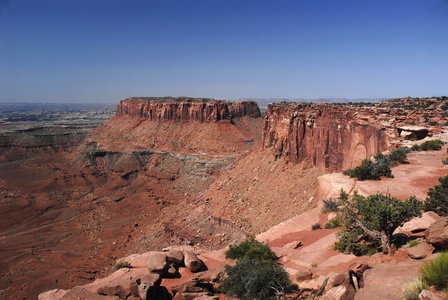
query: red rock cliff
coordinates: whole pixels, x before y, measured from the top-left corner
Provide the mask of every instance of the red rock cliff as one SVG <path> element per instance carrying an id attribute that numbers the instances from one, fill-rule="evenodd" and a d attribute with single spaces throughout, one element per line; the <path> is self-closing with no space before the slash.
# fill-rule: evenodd
<path id="1" fill-rule="evenodd" d="M 370 157 L 380 151 L 384 151 L 390 147 L 390 128 L 386 129 L 375 121 L 375 111 L 367 109 L 361 112 L 349 106 L 295 104 L 283 105 L 269 105 L 267 114 L 265 118 L 263 136 L 263 149 L 272 148 L 276 157 L 284 157 L 290 161 L 296 163 L 306 159 L 310 160 L 313 164 L 323 170 L 330 171 L 339 171 L 359 165 L 362 160 Z M 392 135 L 396 134 L 392 129 Z"/>
<path id="2" fill-rule="evenodd" d="M 235 102 L 231 102 L 222 100 L 206 99 L 178 98 L 130 98 L 119 102 L 117 109 L 117 115 L 128 115 L 135 117 L 147 119 L 155 121 L 188 121 L 211 122 L 216 122 L 226 120 L 230 120 L 235 117 L 242 117 L 246 116 L 255 117 L 260 117 L 260 111 L 255 101 Z"/>

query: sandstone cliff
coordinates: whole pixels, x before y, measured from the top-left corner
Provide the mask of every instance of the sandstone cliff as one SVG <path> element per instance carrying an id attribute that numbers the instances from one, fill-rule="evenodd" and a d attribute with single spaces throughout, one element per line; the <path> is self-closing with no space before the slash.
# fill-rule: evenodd
<path id="1" fill-rule="evenodd" d="M 255 101 L 235 102 L 231 102 L 222 100 L 183 98 L 150 98 L 130 98 L 122 101 L 118 104 L 117 111 L 117 116 L 124 115 L 147 119 L 153 121 L 188 121 L 211 122 L 217 122 L 245 116 L 256 117 L 260 117 L 260 111 Z"/>
<path id="2" fill-rule="evenodd" d="M 392 138 L 396 136 L 396 130 L 382 125 L 378 112 L 368 108 L 362 109 L 355 109 L 349 106 L 294 104 L 285 105 L 284 104 L 269 105 L 267 114 L 265 118 L 263 136 L 263 149 L 273 149 L 275 157 L 285 157 L 288 161 L 296 163 L 308 159 L 315 166 L 327 171 L 338 171 L 356 166 L 364 159 L 376 154 L 377 152 L 386 150 L 390 147 Z"/>

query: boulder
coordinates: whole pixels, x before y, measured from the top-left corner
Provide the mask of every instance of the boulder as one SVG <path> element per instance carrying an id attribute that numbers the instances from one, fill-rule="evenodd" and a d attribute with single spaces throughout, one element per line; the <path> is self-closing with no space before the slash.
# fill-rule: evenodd
<path id="1" fill-rule="evenodd" d="M 149 258 L 147 262 L 147 266 L 150 272 L 152 273 L 156 273 L 160 274 L 165 275 L 166 272 L 169 266 L 167 257 L 166 253 L 160 252 L 152 252 L 152 254 Z"/>
<path id="2" fill-rule="evenodd" d="M 168 268 L 167 268 L 165 276 L 168 278 L 177 278 L 181 277 L 179 271 L 178 273 L 178 269 L 177 265 L 171 262 L 169 262 Z"/>
<path id="3" fill-rule="evenodd" d="M 348 278 L 348 274 L 346 271 L 345 273 L 341 273 L 334 276 L 331 276 L 327 286 L 328 288 L 329 289 L 336 286 L 343 285 L 344 283 Z"/>
<path id="4" fill-rule="evenodd" d="M 294 276 L 295 281 L 299 282 L 312 279 L 313 275 L 311 270 L 310 268 L 306 268 L 297 272 Z"/>
<path id="5" fill-rule="evenodd" d="M 50 290 L 45 292 L 38 295 L 38 300 L 51 300 L 60 299 L 69 291 L 65 290 L 59 289 L 53 289 L 55 290 Z"/>
<path id="6" fill-rule="evenodd" d="M 448 248 L 448 217 L 439 220 L 435 222 L 430 226 L 426 232 L 426 239 L 427 243 L 431 244 L 438 247 L 444 248 Z"/>
<path id="7" fill-rule="evenodd" d="M 143 268 L 147 266 L 148 260 L 150 260 L 155 254 L 156 256 L 158 252 L 154 251 L 144 253 L 140 254 L 133 254 L 123 258 L 119 258 L 118 262 L 125 261 L 129 263 L 132 268 Z"/>
<path id="8" fill-rule="evenodd" d="M 323 296 L 316 298 L 322 300 L 353 300 L 355 296 L 356 292 L 355 288 L 352 284 L 348 273 L 344 273 L 339 275 L 334 278 L 337 282 L 336 281 L 330 282 L 331 286 Z"/>
<path id="9" fill-rule="evenodd" d="M 419 300 L 441 300 L 444 298 L 429 290 L 422 290 L 418 296 Z"/>
<path id="10" fill-rule="evenodd" d="M 155 286 L 155 288 L 159 287 L 161 282 L 161 278 L 160 274 L 159 274 L 151 273 L 153 274 L 145 275 L 141 276 L 140 278 L 136 279 L 138 285 L 139 295 L 142 300 L 146 300 L 151 298 L 148 298 L 149 291 L 153 290 Z"/>
<path id="11" fill-rule="evenodd" d="M 363 275 L 365 270 L 370 268 L 368 264 L 364 262 L 355 262 L 349 266 L 349 274 L 355 285 L 355 289 L 358 290 L 358 289 L 363 287 L 364 286 L 364 282 Z"/>
<path id="12" fill-rule="evenodd" d="M 200 271 L 203 267 L 203 263 L 193 252 L 189 251 L 185 251 L 184 254 L 184 261 L 186 268 L 187 268 L 192 272 L 196 272 Z"/>
<path id="13" fill-rule="evenodd" d="M 301 246 L 302 246 L 302 242 L 300 241 L 293 241 L 289 243 L 288 243 L 282 247 L 292 249 L 296 249 Z"/>
<path id="14" fill-rule="evenodd" d="M 112 296 L 117 296 L 121 299 L 126 299 L 130 296 L 135 296 L 140 297 L 138 285 L 136 280 L 131 278 L 120 278 L 113 281 L 109 282 L 102 286 L 98 288 L 97 292 L 101 295 Z"/>
<path id="15" fill-rule="evenodd" d="M 174 263 L 179 266 L 184 266 L 184 256 L 181 251 L 175 250 L 170 250 L 172 251 L 165 252 L 167 256 L 168 260 Z"/>
<path id="16" fill-rule="evenodd" d="M 103 296 L 88 290 L 85 288 L 81 286 L 76 286 L 70 290 L 61 298 L 59 299 L 64 300 L 118 300 L 121 299 L 117 296 Z"/>
<path id="17" fill-rule="evenodd" d="M 427 243 L 423 242 L 420 242 L 419 244 L 413 247 L 407 248 L 407 252 L 408 256 L 414 259 L 422 259 L 432 254 L 435 248 L 431 245 Z"/>
<path id="18" fill-rule="evenodd" d="M 222 279 L 225 272 L 225 268 L 226 267 L 222 266 L 215 269 L 208 270 L 198 275 L 197 278 L 198 281 L 201 282 L 213 283 L 218 282 Z"/>
<path id="19" fill-rule="evenodd" d="M 426 231 L 432 224 L 438 220 L 443 219 L 435 213 L 430 211 L 423 213 L 421 217 L 416 217 L 405 223 L 394 231 L 394 234 L 398 234 L 402 233 L 408 236 L 424 236 Z"/>

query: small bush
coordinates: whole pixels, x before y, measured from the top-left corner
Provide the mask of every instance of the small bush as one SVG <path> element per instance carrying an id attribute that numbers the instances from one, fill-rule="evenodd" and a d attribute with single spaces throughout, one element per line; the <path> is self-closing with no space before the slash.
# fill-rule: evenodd
<path id="1" fill-rule="evenodd" d="M 439 139 L 435 139 L 437 140 L 430 140 L 425 142 L 420 145 L 420 150 L 424 151 L 431 150 L 441 150 L 441 149 L 444 144 L 444 142 Z"/>
<path id="2" fill-rule="evenodd" d="M 430 121 L 428 124 L 431 126 L 437 126 L 440 124 L 436 121 Z"/>
<path id="3" fill-rule="evenodd" d="M 321 227 L 320 223 L 315 223 L 314 226 L 313 224 L 311 229 L 314 230 L 312 231 L 319 229 L 321 229 Z"/>
<path id="4" fill-rule="evenodd" d="M 420 146 L 416 144 L 414 144 L 411 148 L 412 151 L 419 151 L 420 150 Z"/>
<path id="5" fill-rule="evenodd" d="M 352 169 L 348 169 L 343 171 L 343 175 L 350 176 L 350 178 L 353 171 Z"/>
<path id="6" fill-rule="evenodd" d="M 440 183 L 439 185 L 435 185 L 433 188 L 429 188 L 426 199 L 425 198 L 424 209 L 426 211 L 432 211 L 436 213 L 441 216 L 448 216 L 448 175 L 438 179 Z"/>
<path id="7" fill-rule="evenodd" d="M 397 148 L 392 150 L 391 149 L 390 159 L 395 163 L 402 163 L 406 161 L 407 157 L 405 150 L 401 148 Z"/>
<path id="8" fill-rule="evenodd" d="M 313 262 L 312 264 L 311 262 L 311 267 L 317 267 L 318 265 L 318 263 L 317 262 Z"/>
<path id="9" fill-rule="evenodd" d="M 271 261 L 276 261 L 277 257 L 273 251 L 269 247 L 269 246 L 254 239 L 254 237 L 250 237 L 243 242 L 238 245 L 234 246 L 230 246 L 226 253 L 226 258 L 233 259 L 243 259 L 241 258 L 255 259 Z"/>
<path id="10" fill-rule="evenodd" d="M 435 286 L 438 290 L 442 290 L 448 288 L 448 252 L 443 253 L 439 253 L 434 260 L 430 262 L 426 265 L 421 268 L 421 281 L 429 286 Z"/>
<path id="11" fill-rule="evenodd" d="M 447 165 L 448 163 L 448 158 L 446 159 L 442 159 L 442 163 L 445 165 Z"/>
<path id="12" fill-rule="evenodd" d="M 116 263 L 113 267 L 112 272 L 114 272 L 122 268 L 130 268 L 131 266 L 129 262 L 124 260 L 122 261 L 120 261 Z"/>
<path id="13" fill-rule="evenodd" d="M 419 244 L 418 240 L 414 240 L 416 239 L 409 241 L 408 246 L 409 248 L 417 246 Z"/>
<path id="14" fill-rule="evenodd" d="M 338 201 L 332 198 L 331 198 L 327 200 L 323 200 L 322 198 L 322 201 L 324 205 L 322 209 L 321 208 L 321 212 L 325 214 L 325 213 L 330 212 L 334 212 L 338 211 L 339 205 L 338 206 Z"/>
<path id="15" fill-rule="evenodd" d="M 401 289 L 402 294 L 405 300 L 419 300 L 419 295 L 422 290 L 427 288 L 429 287 L 425 284 L 419 279 L 416 280 L 408 283 L 404 285 Z"/>
<path id="16" fill-rule="evenodd" d="M 328 222 L 324 223 L 324 228 L 327 229 L 333 229 L 339 226 L 339 221 L 337 219 L 334 219 L 330 220 Z"/>
<path id="17" fill-rule="evenodd" d="M 271 261 L 262 261 L 255 259 L 244 259 L 242 260 L 238 260 L 235 266 L 226 265 L 225 269 L 228 276 L 223 282 L 220 289 L 224 293 L 230 296 L 235 296 L 242 300 L 263 299 L 276 299 L 279 295 L 289 293 L 294 287 L 289 279 L 288 273 L 279 265 Z"/>

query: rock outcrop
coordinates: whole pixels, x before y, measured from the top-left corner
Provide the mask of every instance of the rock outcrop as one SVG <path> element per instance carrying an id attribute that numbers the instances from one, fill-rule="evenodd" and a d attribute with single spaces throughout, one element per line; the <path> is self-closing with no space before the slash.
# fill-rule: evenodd
<path id="1" fill-rule="evenodd" d="M 180 98 L 151 98 L 130 98 L 122 101 L 118 104 L 117 111 L 117 115 L 128 115 L 134 117 L 146 119 L 153 121 L 188 121 L 211 122 L 216 122 L 230 120 L 236 117 L 242 117 L 246 116 L 253 117 L 259 117 L 261 113 L 255 101 L 235 102 L 231 102 L 222 100 L 206 99 Z"/>
<path id="2" fill-rule="evenodd" d="M 396 130 L 390 126 L 388 120 L 381 120 L 379 113 L 371 109 L 356 109 L 349 106 L 294 104 L 284 105 L 269 105 L 267 114 L 265 118 L 263 136 L 263 149 L 271 148 L 277 158 L 284 157 L 290 162 L 297 163 L 307 159 L 315 166 L 327 171 L 339 171 L 356 166 L 364 159 L 390 148 L 391 137 L 396 137 Z"/>

